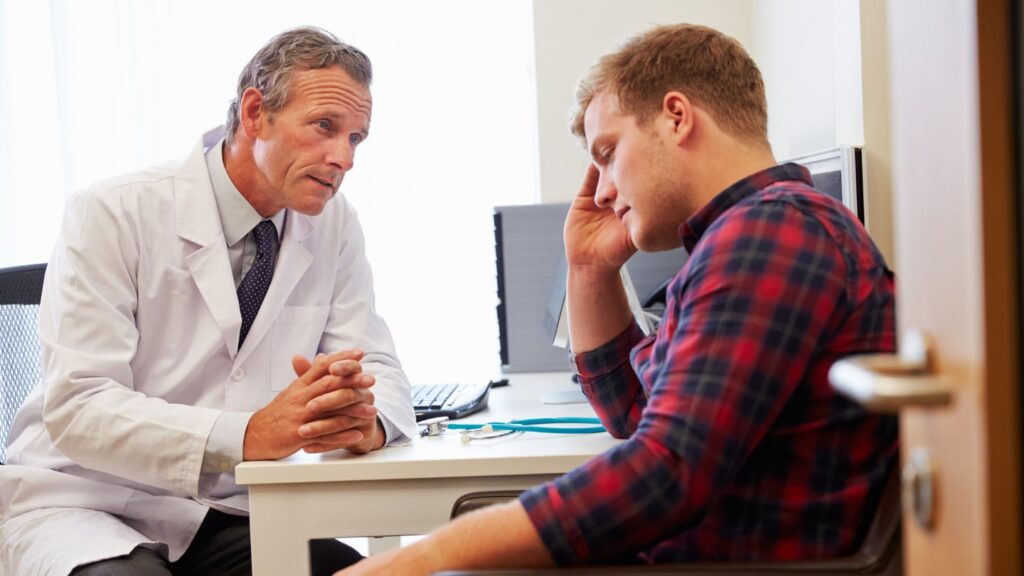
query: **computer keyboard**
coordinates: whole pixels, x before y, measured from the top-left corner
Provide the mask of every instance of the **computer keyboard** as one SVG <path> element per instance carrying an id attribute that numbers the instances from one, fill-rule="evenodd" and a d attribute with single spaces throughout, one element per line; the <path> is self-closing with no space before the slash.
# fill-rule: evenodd
<path id="1" fill-rule="evenodd" d="M 486 407 L 491 382 L 481 384 L 425 384 L 412 386 L 412 399 L 417 421 L 442 416 L 446 416 L 451 419 L 458 419 L 474 413 Z"/>

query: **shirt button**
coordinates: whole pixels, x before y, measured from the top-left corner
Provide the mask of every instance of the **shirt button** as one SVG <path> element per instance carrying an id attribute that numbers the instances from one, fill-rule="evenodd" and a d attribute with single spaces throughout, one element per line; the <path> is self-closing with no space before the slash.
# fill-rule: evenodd
<path id="1" fill-rule="evenodd" d="M 239 368 L 234 370 L 231 375 L 231 379 L 237 382 L 243 380 L 245 377 L 245 373 L 244 369 Z"/>

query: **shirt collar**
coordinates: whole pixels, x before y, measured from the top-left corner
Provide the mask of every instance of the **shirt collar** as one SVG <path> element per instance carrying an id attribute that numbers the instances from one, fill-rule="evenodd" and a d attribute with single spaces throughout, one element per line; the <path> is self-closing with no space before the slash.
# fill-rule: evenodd
<path id="1" fill-rule="evenodd" d="M 242 240 L 263 218 L 244 197 L 231 180 L 224 165 L 223 152 L 224 139 L 223 138 L 209 148 L 205 155 L 226 244 L 230 247 Z M 286 210 L 281 210 L 269 218 L 277 228 L 279 240 L 283 229 Z"/>
<path id="2" fill-rule="evenodd" d="M 733 184 L 718 194 L 709 202 L 679 226 L 678 233 L 687 251 L 691 252 L 706 230 L 725 212 L 743 200 L 778 182 L 787 181 L 799 181 L 813 187 L 813 182 L 806 168 L 794 163 L 786 163 L 769 168 L 753 174 Z"/>

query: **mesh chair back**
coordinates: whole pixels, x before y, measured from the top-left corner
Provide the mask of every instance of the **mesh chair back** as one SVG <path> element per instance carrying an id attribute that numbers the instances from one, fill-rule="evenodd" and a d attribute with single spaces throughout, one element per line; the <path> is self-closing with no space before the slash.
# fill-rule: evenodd
<path id="1" fill-rule="evenodd" d="M 25 398 L 40 380 L 40 346 L 37 332 L 38 312 L 46 264 L 38 264 L 0 269 L 0 465 L 5 461 L 8 434 L 15 415 Z"/>

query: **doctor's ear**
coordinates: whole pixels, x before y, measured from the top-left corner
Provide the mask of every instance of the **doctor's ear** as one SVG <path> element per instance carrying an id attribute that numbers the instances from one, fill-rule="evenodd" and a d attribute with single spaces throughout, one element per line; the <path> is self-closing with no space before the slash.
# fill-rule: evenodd
<path id="1" fill-rule="evenodd" d="M 694 111 L 692 103 L 686 95 L 677 91 L 672 91 L 665 94 L 661 113 L 672 122 L 673 133 L 681 139 L 687 138 L 693 129 L 694 119 Z"/>
<path id="2" fill-rule="evenodd" d="M 262 127 L 261 122 L 266 113 L 263 103 L 263 96 L 259 89 L 253 87 L 249 87 L 243 92 L 239 108 L 239 125 L 248 137 L 252 138 L 259 134 Z"/>

